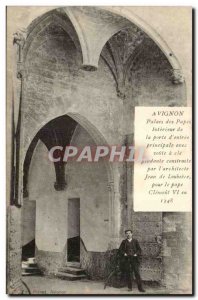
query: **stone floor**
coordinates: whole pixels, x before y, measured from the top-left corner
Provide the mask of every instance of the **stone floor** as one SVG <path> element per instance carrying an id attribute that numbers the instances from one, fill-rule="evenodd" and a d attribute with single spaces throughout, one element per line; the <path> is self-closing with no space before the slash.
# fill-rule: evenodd
<path id="1" fill-rule="evenodd" d="M 31 291 L 31 294 L 54 294 L 58 295 L 65 294 L 96 294 L 121 294 L 119 295 L 127 294 L 132 294 L 136 295 L 143 294 L 182 294 L 182 292 L 176 291 L 167 290 L 163 288 L 158 285 L 144 284 L 144 288 L 146 289 L 146 293 L 142 293 L 138 291 L 137 287 L 135 285 L 132 292 L 128 292 L 127 288 L 120 288 L 120 289 L 107 286 L 104 290 L 104 282 L 98 281 L 92 281 L 84 279 L 77 281 L 67 281 L 56 278 L 50 278 L 42 276 L 27 276 L 22 278 L 23 280 Z"/>

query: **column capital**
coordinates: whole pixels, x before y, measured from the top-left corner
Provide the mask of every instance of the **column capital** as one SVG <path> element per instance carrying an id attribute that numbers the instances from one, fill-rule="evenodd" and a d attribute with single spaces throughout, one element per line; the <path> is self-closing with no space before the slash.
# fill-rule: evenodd
<path id="1" fill-rule="evenodd" d="M 26 35 L 27 35 L 25 30 L 19 30 L 13 34 L 14 38 L 13 36 L 13 45 L 15 45 L 15 43 L 18 47 L 18 62 L 22 62 L 22 50 L 25 44 L 26 39 Z"/>
<path id="2" fill-rule="evenodd" d="M 181 69 L 172 69 L 171 72 L 172 80 L 173 84 L 182 84 L 184 81 L 184 77 Z"/>
<path id="3" fill-rule="evenodd" d="M 26 32 L 25 30 L 21 30 L 19 29 L 18 31 L 13 34 L 13 44 L 17 44 L 17 45 L 22 47 L 22 49 L 25 43 L 26 37 Z"/>

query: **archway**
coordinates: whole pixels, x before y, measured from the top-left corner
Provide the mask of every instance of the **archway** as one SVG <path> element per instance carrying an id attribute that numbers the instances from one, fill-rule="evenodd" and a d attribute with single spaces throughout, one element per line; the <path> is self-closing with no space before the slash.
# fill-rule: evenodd
<path id="1" fill-rule="evenodd" d="M 83 117 L 77 114 L 68 113 L 70 114 L 58 117 L 52 120 L 42 127 L 31 142 L 24 161 L 24 208 L 26 208 L 26 214 L 30 213 L 28 209 L 29 204 L 33 202 L 36 203 L 35 224 L 36 222 L 35 235 L 35 253 L 36 261 L 39 267 L 44 273 L 57 272 L 58 268 L 72 261 L 80 262 L 84 267 L 88 268 L 93 266 L 86 265 L 87 257 L 97 253 L 105 253 L 109 247 L 109 243 L 112 236 L 112 223 L 114 212 L 112 211 L 113 191 L 108 187 L 113 177 L 111 168 L 108 162 L 102 160 L 97 163 L 81 162 L 54 163 L 48 161 L 48 151 L 55 145 L 60 145 L 65 146 L 70 144 L 81 148 L 87 145 L 94 146 L 101 143 L 105 145 L 105 140 L 96 128 L 92 125 Z M 28 224 L 26 224 L 26 228 L 22 235 L 28 235 Z M 50 260 L 50 264 L 45 263 Z"/>

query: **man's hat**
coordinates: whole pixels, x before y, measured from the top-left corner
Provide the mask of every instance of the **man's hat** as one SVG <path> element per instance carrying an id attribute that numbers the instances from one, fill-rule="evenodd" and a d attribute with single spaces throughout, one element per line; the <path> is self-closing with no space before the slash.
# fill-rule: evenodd
<path id="1" fill-rule="evenodd" d="M 132 230 L 131 229 L 127 229 L 126 231 L 125 229 L 125 235 L 129 230 L 132 234 Z"/>

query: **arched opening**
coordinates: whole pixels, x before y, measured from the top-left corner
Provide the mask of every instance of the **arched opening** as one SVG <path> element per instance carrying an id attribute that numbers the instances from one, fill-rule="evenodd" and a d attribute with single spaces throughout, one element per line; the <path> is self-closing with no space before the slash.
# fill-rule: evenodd
<path id="1" fill-rule="evenodd" d="M 144 105 L 142 97 L 147 99 L 147 105 L 154 106 L 158 106 L 162 105 L 167 106 L 176 106 L 177 99 L 184 105 L 186 102 L 186 89 L 185 85 L 177 84 L 182 82 L 177 81 L 173 69 L 171 62 L 153 39 L 135 24 L 131 23 L 131 24 L 120 30 L 110 37 L 104 46 L 101 53 L 101 57 L 107 65 L 115 81 L 117 94 L 121 98 L 125 101 L 125 105 L 130 102 L 131 106 L 139 106 Z M 158 89 L 155 88 L 157 85 Z"/>
<path id="2" fill-rule="evenodd" d="M 23 231 L 22 235 L 23 243 L 23 257 L 27 261 L 30 255 L 35 254 L 35 261 L 40 269 L 45 273 L 56 272 L 62 266 L 75 262 L 87 268 L 92 267 L 87 264 L 87 258 L 94 253 L 105 253 L 108 248 L 111 235 L 111 223 L 112 213 L 111 209 L 112 191 L 109 191 L 108 184 L 112 178 L 111 169 L 106 161 L 100 160 L 96 163 L 70 161 L 66 162 L 62 161 L 56 163 L 49 161 L 48 155 L 51 148 L 58 145 L 64 147 L 68 145 L 72 145 L 80 149 L 86 146 L 95 146 L 101 143 L 106 144 L 101 134 L 84 118 L 77 114 L 68 114 L 53 119 L 41 128 L 32 141 L 28 149 L 24 162 L 24 180 Z"/>

